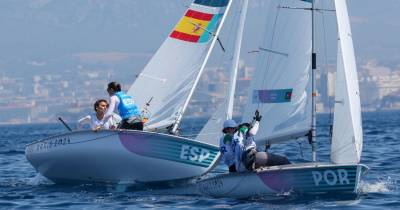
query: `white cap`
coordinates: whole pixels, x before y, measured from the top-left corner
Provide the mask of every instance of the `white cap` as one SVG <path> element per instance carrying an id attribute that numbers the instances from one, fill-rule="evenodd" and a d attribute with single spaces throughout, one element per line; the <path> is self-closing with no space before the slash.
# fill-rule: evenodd
<path id="1" fill-rule="evenodd" d="M 230 119 L 228 120 L 226 120 L 223 125 L 224 130 L 226 128 L 233 128 L 237 127 L 237 124 L 234 120 Z"/>

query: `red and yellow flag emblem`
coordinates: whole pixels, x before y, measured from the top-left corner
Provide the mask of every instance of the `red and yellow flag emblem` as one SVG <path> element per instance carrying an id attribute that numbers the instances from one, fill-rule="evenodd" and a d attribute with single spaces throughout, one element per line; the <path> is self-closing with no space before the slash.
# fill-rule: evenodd
<path id="1" fill-rule="evenodd" d="M 189 9 L 185 15 L 176 26 L 174 30 L 169 37 L 181 40 L 191 42 L 199 43 L 203 42 L 207 42 L 213 34 L 215 30 L 221 16 L 223 15 L 215 14 L 210 14 L 197 11 Z"/>

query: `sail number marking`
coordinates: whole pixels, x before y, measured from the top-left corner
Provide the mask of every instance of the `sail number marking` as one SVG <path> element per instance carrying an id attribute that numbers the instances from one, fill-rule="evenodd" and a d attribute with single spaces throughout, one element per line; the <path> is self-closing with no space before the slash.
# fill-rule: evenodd
<path id="1" fill-rule="evenodd" d="M 192 161 L 200 162 L 200 163 L 207 159 L 210 155 L 210 151 L 206 149 L 198 147 L 186 145 L 182 145 L 181 148 L 180 159 Z"/>
<path id="2" fill-rule="evenodd" d="M 38 152 L 47 151 L 52 148 L 53 148 L 70 144 L 70 138 L 67 136 L 68 137 L 56 138 L 34 144 L 29 146 L 28 147 L 26 151 L 28 153 Z"/>
<path id="3" fill-rule="evenodd" d="M 321 184 L 325 183 L 328 185 L 332 186 L 338 184 L 342 185 L 346 184 L 350 184 L 350 182 L 348 178 L 348 172 L 344 169 L 337 169 L 339 170 L 334 170 L 316 171 L 312 171 L 313 178 L 315 186 L 319 186 Z"/>

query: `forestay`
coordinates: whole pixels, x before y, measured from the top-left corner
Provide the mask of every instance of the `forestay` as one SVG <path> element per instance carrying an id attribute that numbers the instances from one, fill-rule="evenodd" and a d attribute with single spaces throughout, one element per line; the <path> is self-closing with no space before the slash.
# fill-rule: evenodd
<path id="1" fill-rule="evenodd" d="M 260 48 L 260 60 L 255 73 L 252 78 L 247 105 L 243 117 L 245 122 L 251 121 L 255 111 L 257 108 L 264 117 L 261 122 L 260 129 L 256 137 L 256 143 L 265 144 L 267 139 L 269 143 L 276 143 L 290 139 L 305 136 L 311 128 L 311 57 L 312 21 L 310 9 L 312 5 L 309 1 L 293 0 L 288 1 L 272 1 L 268 15 L 265 40 L 263 44 Z"/>
<path id="2" fill-rule="evenodd" d="M 221 21 L 228 8 L 229 0 L 195 0 L 190 6 L 182 18 L 155 54 L 141 73 L 137 75 L 137 79 L 127 93 L 132 96 L 139 107 L 143 108 L 147 102 L 152 98 L 149 108 L 150 118 L 146 124 L 146 128 L 150 129 L 170 125 L 174 123 L 178 115 L 182 113 L 182 108 L 187 98 L 197 76 L 201 68 L 207 54 L 210 49 L 211 42 L 221 25 Z"/>
<path id="3" fill-rule="evenodd" d="M 234 96 L 237 77 L 237 73 L 238 69 L 243 35 L 247 13 L 248 7 L 248 0 L 243 0 L 241 1 L 236 1 L 241 4 L 238 4 L 239 8 L 237 12 L 241 15 L 238 24 L 236 38 L 234 49 L 231 69 L 230 74 L 230 79 L 228 87 L 228 98 L 221 104 L 213 115 L 208 121 L 196 138 L 197 140 L 215 145 L 219 145 L 219 137 L 221 137 L 222 133 L 223 122 L 227 119 L 232 119 L 234 102 Z"/>
<path id="4" fill-rule="evenodd" d="M 331 161 L 338 164 L 359 163 L 361 154 L 363 141 L 361 115 L 360 101 L 357 71 L 352 38 L 347 6 L 345 0 L 335 0 L 336 11 L 339 37 L 338 48 L 337 77 L 336 75 L 335 94 L 334 121 L 332 141 L 331 152 Z"/>

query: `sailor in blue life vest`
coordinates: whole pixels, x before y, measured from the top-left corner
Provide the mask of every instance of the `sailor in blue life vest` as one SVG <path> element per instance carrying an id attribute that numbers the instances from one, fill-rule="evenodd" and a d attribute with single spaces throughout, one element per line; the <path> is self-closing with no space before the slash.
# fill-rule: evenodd
<path id="1" fill-rule="evenodd" d="M 244 123 L 238 126 L 238 129 L 233 136 L 232 150 L 234 154 L 236 172 L 240 172 L 251 171 L 261 167 L 266 166 L 281 165 L 290 164 L 289 160 L 286 157 L 265 152 L 258 152 L 256 148 L 256 144 L 254 140 L 254 137 L 257 133 L 259 129 L 259 124 L 262 117 L 257 109 L 252 123 Z"/>
<path id="2" fill-rule="evenodd" d="M 107 90 L 110 96 L 110 103 L 109 108 L 107 112 L 103 118 L 107 119 L 112 116 L 112 114 L 116 108 L 120 116 L 121 116 L 122 120 L 118 128 L 122 129 L 139 130 L 143 130 L 143 123 L 140 111 L 134 103 L 132 97 L 121 91 L 121 85 L 116 82 L 109 82 Z"/>
<path id="3" fill-rule="evenodd" d="M 226 120 L 223 125 L 223 130 L 221 131 L 225 134 L 220 138 L 220 150 L 222 157 L 221 156 L 221 161 L 226 164 L 229 168 L 229 172 L 236 172 L 235 163 L 234 165 L 235 161 L 233 154 L 232 148 L 232 144 L 233 136 L 237 129 L 237 124 L 234 120 L 230 119 L 231 120 Z"/>

